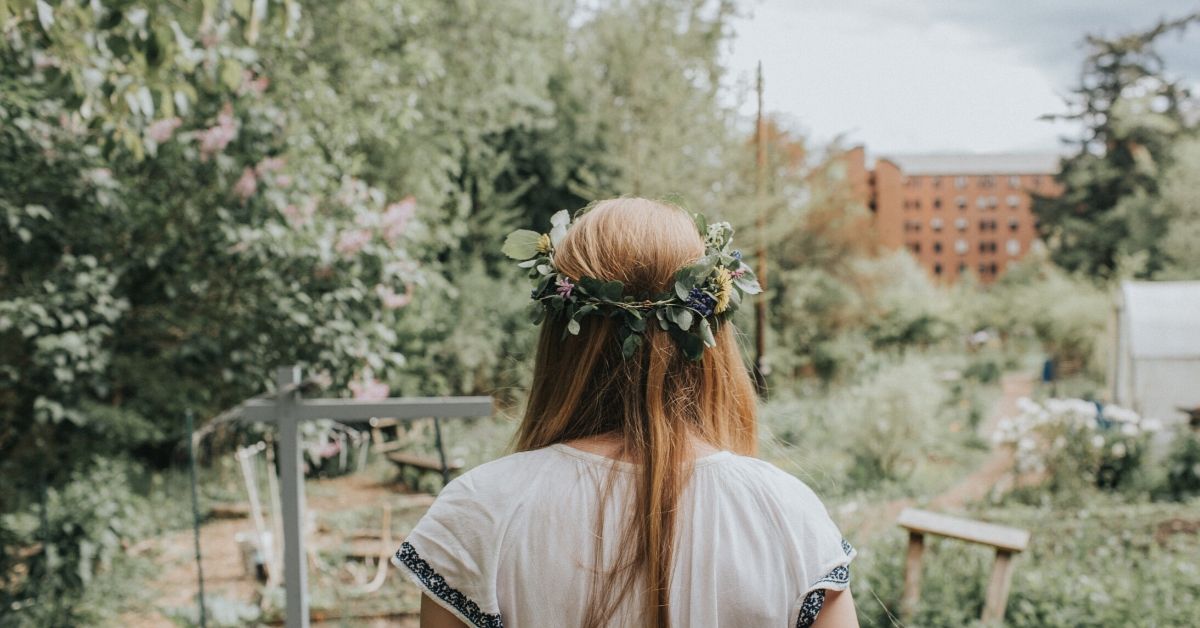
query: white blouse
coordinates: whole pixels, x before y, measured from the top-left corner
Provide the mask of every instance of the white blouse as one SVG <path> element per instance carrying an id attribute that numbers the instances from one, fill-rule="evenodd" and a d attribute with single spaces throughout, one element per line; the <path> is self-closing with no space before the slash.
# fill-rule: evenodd
<path id="1" fill-rule="evenodd" d="M 613 468 L 618 471 L 607 506 L 602 538 L 605 566 L 611 566 L 624 523 L 622 513 L 635 465 L 559 444 L 547 448 L 510 455 L 472 469 L 447 485 L 391 560 L 427 594 L 471 627 L 578 627 L 583 621 L 591 579 L 600 491 Z M 843 590 L 849 587 L 849 564 L 856 551 L 845 541 L 817 496 L 800 480 L 763 461 L 723 451 L 698 459 L 680 504 L 679 526 L 670 596 L 672 626 L 780 627 L 808 626 L 816 619 L 827 589 Z M 637 627 L 638 599 L 631 593 L 608 625 Z"/>

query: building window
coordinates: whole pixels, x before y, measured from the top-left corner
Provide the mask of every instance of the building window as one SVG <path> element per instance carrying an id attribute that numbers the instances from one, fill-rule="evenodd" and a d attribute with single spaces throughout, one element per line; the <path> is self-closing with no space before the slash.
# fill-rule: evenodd
<path id="1" fill-rule="evenodd" d="M 942 242 L 938 241 L 933 243 L 933 250 L 935 254 L 941 254 L 943 248 Z"/>
<path id="2" fill-rule="evenodd" d="M 1008 186 L 1011 188 L 1016 189 L 1020 188 L 1020 177 L 1016 175 L 1012 175 L 1008 177 Z"/>
<path id="3" fill-rule="evenodd" d="M 959 231 L 963 231 L 968 227 L 968 222 L 966 218 L 959 217 L 955 222 L 956 227 Z"/>
<path id="4" fill-rule="evenodd" d="M 985 209 L 987 205 L 987 197 L 983 196 L 979 196 L 976 201 L 976 205 L 978 209 Z"/>
<path id="5" fill-rule="evenodd" d="M 967 200 L 965 196 L 958 196 L 955 201 L 957 207 L 961 210 L 965 210 L 967 206 Z"/>
<path id="6" fill-rule="evenodd" d="M 936 209 L 941 209 L 942 205 L 942 200 L 939 198 L 935 198 L 933 201 L 933 208 Z"/>
<path id="7" fill-rule="evenodd" d="M 989 175 L 981 177 L 979 183 L 980 187 L 987 188 L 993 187 L 994 183 L 994 177 Z"/>
<path id="8" fill-rule="evenodd" d="M 931 182 L 933 187 L 938 188 L 936 187 L 940 187 L 941 183 L 941 177 L 939 176 L 933 176 L 935 177 L 931 177 Z"/>
<path id="9" fill-rule="evenodd" d="M 931 228 L 935 231 L 940 231 L 943 227 L 943 219 L 935 217 L 930 222 Z"/>
<path id="10" fill-rule="evenodd" d="M 987 199 L 987 207 L 995 209 L 999 204 L 998 197 L 994 196 L 988 196 Z"/>
<path id="11" fill-rule="evenodd" d="M 979 272 L 981 276 L 988 274 L 989 267 L 987 264 L 981 263 L 978 267 Z"/>
<path id="12" fill-rule="evenodd" d="M 963 239 L 958 239 L 955 244 L 955 249 L 957 253 L 961 255 L 966 254 L 969 249 L 969 245 L 967 241 Z"/>
<path id="13" fill-rule="evenodd" d="M 1009 221 L 1009 225 L 1010 231 L 1014 232 L 1018 231 L 1019 227 L 1019 220 L 1016 218 L 1011 218 Z"/>
<path id="14" fill-rule="evenodd" d="M 961 275 L 966 273 L 967 269 L 967 264 L 965 263 L 960 263 L 958 266 L 958 274 Z"/>
<path id="15" fill-rule="evenodd" d="M 1006 244 L 1006 248 L 1007 252 L 1010 256 L 1015 256 L 1019 254 L 1021 249 L 1020 242 L 1016 239 L 1009 239 Z"/>
<path id="16" fill-rule="evenodd" d="M 915 254 L 919 254 L 921 249 L 920 242 L 909 242 L 908 246 L 911 252 Z"/>
<path id="17" fill-rule="evenodd" d="M 934 274 L 939 276 L 943 273 L 943 268 L 941 264 L 939 263 L 935 263 L 933 269 L 934 267 Z"/>
<path id="18" fill-rule="evenodd" d="M 913 202 L 913 206 L 916 210 L 921 208 L 921 203 L 920 199 L 915 199 Z"/>
<path id="19" fill-rule="evenodd" d="M 1015 209 L 1019 206 L 1020 202 L 1020 197 L 1014 194 L 1007 196 L 1006 200 L 1008 207 Z"/>
<path id="20" fill-rule="evenodd" d="M 997 274 L 998 267 L 996 263 L 992 262 L 989 266 L 989 272 L 993 275 Z"/>
<path id="21" fill-rule="evenodd" d="M 955 187 L 959 189 L 965 188 L 967 184 L 967 177 L 963 176 L 956 176 L 955 179 Z"/>

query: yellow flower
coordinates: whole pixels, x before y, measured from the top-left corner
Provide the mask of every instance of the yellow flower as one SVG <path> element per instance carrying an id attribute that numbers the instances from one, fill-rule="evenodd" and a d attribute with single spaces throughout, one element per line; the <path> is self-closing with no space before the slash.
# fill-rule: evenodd
<path id="1" fill-rule="evenodd" d="M 716 299 L 716 304 L 714 308 L 714 313 L 720 314 L 726 310 L 730 302 L 731 295 L 733 288 L 733 279 L 729 270 L 723 267 L 717 267 L 716 274 L 714 279 L 716 287 L 715 295 Z"/>
<path id="2" fill-rule="evenodd" d="M 536 245 L 537 251 L 541 253 L 546 253 L 550 251 L 552 242 L 549 234 L 541 234 Z"/>

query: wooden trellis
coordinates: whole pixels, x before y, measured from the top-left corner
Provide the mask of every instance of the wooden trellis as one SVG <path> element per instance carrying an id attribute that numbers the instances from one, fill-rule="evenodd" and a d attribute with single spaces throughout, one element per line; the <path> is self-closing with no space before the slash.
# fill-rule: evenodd
<path id="1" fill-rule="evenodd" d="M 247 401 L 238 412 L 242 420 L 276 423 L 278 435 L 284 559 L 284 581 L 286 600 L 286 625 L 290 628 L 307 628 L 309 621 L 308 585 L 302 529 L 305 513 L 303 462 L 299 428 L 303 420 L 328 419 L 350 423 L 365 423 L 378 416 L 407 421 L 422 418 L 459 418 L 489 416 L 492 412 L 492 398 L 487 396 L 390 398 L 378 400 L 330 399 L 304 399 L 300 397 L 301 370 L 298 366 L 279 368 L 276 379 L 277 391 L 275 398 L 256 398 Z M 445 467 L 445 457 L 442 451 L 441 459 Z"/>

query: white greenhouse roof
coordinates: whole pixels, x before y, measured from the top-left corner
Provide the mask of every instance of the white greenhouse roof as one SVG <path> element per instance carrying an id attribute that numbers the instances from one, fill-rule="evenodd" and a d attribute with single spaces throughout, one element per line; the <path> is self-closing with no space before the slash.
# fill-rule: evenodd
<path id="1" fill-rule="evenodd" d="M 1122 301 L 1128 328 L 1129 350 L 1134 358 L 1187 359 L 1200 360 L 1200 281 L 1130 282 L 1122 283 Z"/>
<path id="2" fill-rule="evenodd" d="M 1059 172 L 1060 155 L 1053 153 L 1008 153 L 976 154 L 965 153 L 961 154 L 909 154 L 885 155 L 880 157 L 896 164 L 905 175 L 993 175 L 1054 174 Z"/>

